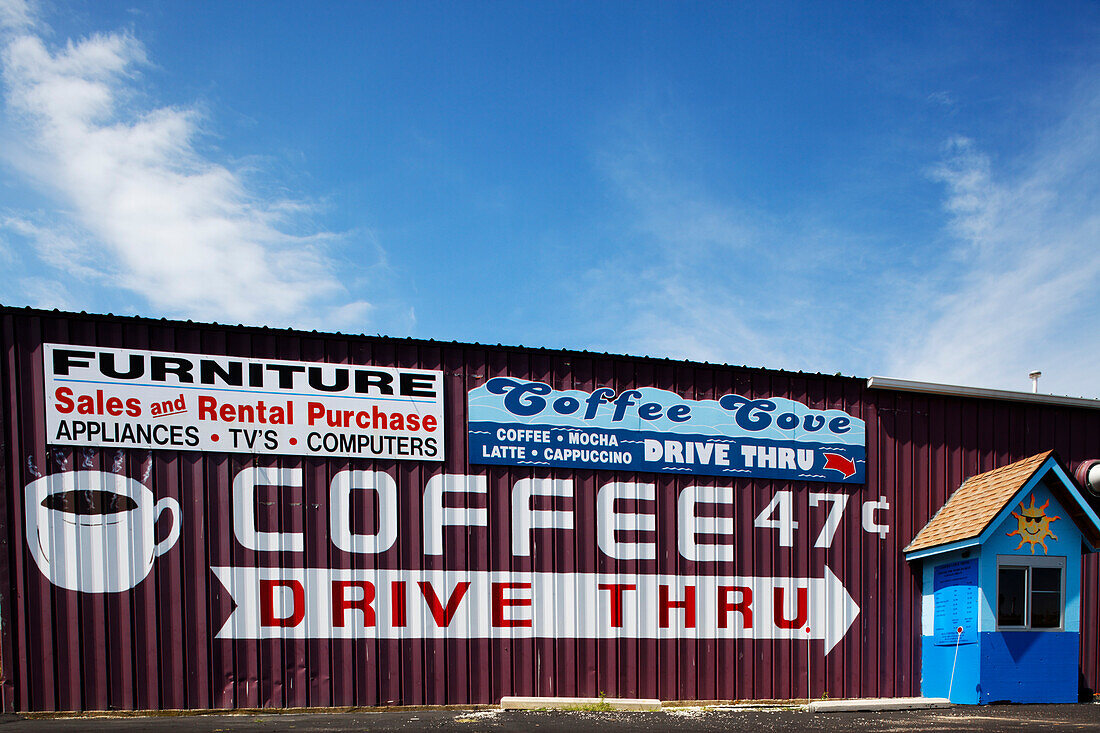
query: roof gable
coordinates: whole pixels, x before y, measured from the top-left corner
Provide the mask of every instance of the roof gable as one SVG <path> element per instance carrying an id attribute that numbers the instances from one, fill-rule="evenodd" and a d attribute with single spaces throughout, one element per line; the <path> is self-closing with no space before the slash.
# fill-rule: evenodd
<path id="1" fill-rule="evenodd" d="M 1049 489 L 1078 527 L 1088 544 L 1094 548 L 1100 546 L 1100 520 L 1080 494 L 1053 451 L 1048 451 L 970 478 L 961 485 L 903 551 L 912 559 L 961 547 L 982 544 L 1009 513 L 1021 495 L 1032 489 L 1041 482 Z"/>

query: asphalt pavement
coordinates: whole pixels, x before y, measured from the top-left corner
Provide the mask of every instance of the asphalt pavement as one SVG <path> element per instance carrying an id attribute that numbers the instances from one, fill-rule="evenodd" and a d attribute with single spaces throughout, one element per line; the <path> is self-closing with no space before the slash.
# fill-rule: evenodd
<path id="1" fill-rule="evenodd" d="M 730 707 L 668 708 L 658 712 L 502 711 L 495 709 L 459 710 L 415 710 L 372 712 L 255 713 L 103 718 L 22 718 L 12 715 L 0 717 L 0 733 L 87 731 L 151 731 L 155 733 L 210 733 L 292 731 L 297 733 L 358 731 L 462 731 L 466 733 L 531 733 L 582 733 L 589 731 L 675 731 L 683 733 L 751 730 L 760 733 L 776 731 L 987 731 L 1017 730 L 1038 731 L 1100 731 L 1100 704 L 962 706 L 943 709 L 882 712 L 810 713 L 803 708 L 773 707 L 751 709 Z"/>

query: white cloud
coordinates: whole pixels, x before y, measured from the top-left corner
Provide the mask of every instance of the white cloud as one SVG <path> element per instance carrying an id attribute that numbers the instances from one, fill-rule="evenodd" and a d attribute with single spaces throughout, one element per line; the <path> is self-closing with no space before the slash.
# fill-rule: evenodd
<path id="1" fill-rule="evenodd" d="M 0 228 L 15 233 L 25 240 L 35 242 L 40 257 L 49 262 L 54 263 L 55 267 L 84 282 L 109 283 L 109 275 L 101 269 L 92 252 L 81 239 L 80 233 L 71 229 L 67 231 L 60 224 L 48 227 L 38 225 L 31 218 L 25 217 L 5 216 L 0 221 Z M 36 218 L 47 218 L 39 213 Z"/>
<path id="2" fill-rule="evenodd" d="M 618 242 L 608 249 L 614 253 L 586 272 L 577 295 L 598 349 L 713 362 L 732 361 L 762 365 L 782 359 L 773 344 L 755 328 L 756 314 L 749 298 L 727 284 L 740 278 L 729 266 L 759 245 L 761 237 L 759 218 L 746 215 L 732 202 L 717 202 L 701 191 L 692 190 L 668 172 L 669 165 L 641 133 L 642 125 L 627 125 L 619 129 L 616 144 L 599 155 L 599 167 L 625 206 L 626 224 L 616 226 Z"/>
<path id="3" fill-rule="evenodd" d="M 16 149 L 6 151 L 9 161 L 52 199 L 57 211 L 51 215 L 10 214 L 6 225 L 35 244 L 39 256 L 56 269 L 87 281 L 93 280 L 138 294 L 158 313 L 199 319 L 315 327 L 335 313 L 347 326 L 361 328 L 372 307 L 367 302 L 352 302 L 327 254 L 332 238 L 320 232 L 312 235 L 289 234 L 310 209 L 299 202 L 266 200 L 254 194 L 243 174 L 209 159 L 199 148 L 203 119 L 195 109 L 164 107 L 139 110 L 134 101 L 140 91 L 139 70 L 147 63 L 144 45 L 124 32 L 93 35 L 53 50 L 29 29 L 32 14 L 24 2 L 0 0 L 0 18 L 9 31 L 2 58 L 6 108 Z"/>
<path id="4" fill-rule="evenodd" d="M 852 368 L 851 348 L 838 349 L 833 336 L 857 320 L 845 292 L 851 280 L 873 270 L 878 254 L 860 250 L 864 239 L 839 233 L 830 225 L 806 214 L 778 217 L 731 197 L 719 198 L 690 180 L 690 171 L 663 156 L 644 122 L 616 129 L 615 142 L 599 156 L 599 166 L 622 205 L 624 222 L 610 227 L 618 240 L 611 256 L 586 272 L 579 297 L 585 319 L 595 322 L 594 348 L 664 357 L 794 370 L 833 371 Z"/>
<path id="5" fill-rule="evenodd" d="M 1027 390 L 1029 370 L 1040 369 L 1045 373 L 1039 387 L 1046 392 L 1100 397 L 1100 380 L 1096 378 L 1100 347 L 1095 340 L 1100 322 L 1100 213 L 1095 206 L 1100 197 L 1100 135 L 1095 127 L 1100 111 L 1100 88 L 1086 89 L 1064 122 L 1041 139 L 1027 158 L 1015 161 L 1015 175 L 1002 171 L 968 139 L 952 140 L 945 163 L 932 174 L 947 187 L 946 208 L 957 244 L 950 261 L 954 272 L 938 272 L 933 299 L 912 306 L 906 330 L 916 335 L 898 343 L 887 364 L 889 374 L 921 380 Z"/>
<path id="6" fill-rule="evenodd" d="M 26 0 L 0 0 L 0 31 L 12 31 L 21 30 L 31 27 L 34 22 L 33 14 Z"/>
<path id="7" fill-rule="evenodd" d="M 911 242 L 845 228 L 795 208 L 775 217 L 737 200 L 719 200 L 691 182 L 689 169 L 678 170 L 661 157 L 653 140 L 625 134 L 599 161 L 630 225 L 613 227 L 621 239 L 616 252 L 588 271 L 580 296 L 583 313 L 596 321 L 593 348 L 768 367 L 892 377 L 1009 389 L 1029 390 L 1028 371 L 1042 369 L 1042 391 L 1100 397 L 1096 335 L 1100 330 L 1100 132 L 1100 86 L 1083 89 L 1060 125 L 995 159 L 983 152 L 977 142 L 961 137 L 946 141 L 942 162 L 929 174 L 944 186 L 942 233 L 907 235 Z"/>
<path id="8" fill-rule="evenodd" d="M 50 309 L 76 310 L 78 306 L 75 300 L 71 298 L 69 289 L 60 280 L 38 277 L 20 278 L 18 285 L 26 300 L 26 304 L 34 308 Z"/>

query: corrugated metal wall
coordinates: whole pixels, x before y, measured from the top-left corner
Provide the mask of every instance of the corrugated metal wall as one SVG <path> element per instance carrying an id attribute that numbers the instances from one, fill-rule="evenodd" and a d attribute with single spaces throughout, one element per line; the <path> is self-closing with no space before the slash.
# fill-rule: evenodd
<path id="1" fill-rule="evenodd" d="M 0 480 L 0 643 L 4 710 L 91 710 L 490 703 L 505 695 L 597 695 L 675 699 L 742 699 L 918 695 L 920 686 L 918 578 L 899 552 L 965 477 L 1053 447 L 1069 465 L 1100 454 L 1100 411 L 866 390 L 864 380 L 590 354 L 351 337 L 14 310 L 2 310 L 3 470 Z M 260 526 L 306 533 L 305 554 L 252 552 L 233 541 L 228 490 L 235 473 L 252 464 L 248 456 L 215 453 L 46 447 L 41 346 L 44 342 L 443 370 L 445 375 L 446 463 L 299 458 L 263 459 L 259 465 L 303 468 L 305 488 L 260 496 Z M 213 637 L 232 610 L 232 600 L 208 568 L 216 566 L 510 570 L 820 577 L 828 565 L 862 609 L 846 637 L 824 658 L 822 642 L 654 639 L 220 640 Z M 867 421 L 868 483 L 858 487 L 746 479 L 730 481 L 649 474 L 490 468 L 466 464 L 465 393 L 495 375 L 544 381 L 559 389 L 658 387 L 695 400 L 734 392 L 751 397 L 784 396 L 815 408 L 841 408 Z M 93 468 L 124 473 L 182 505 L 182 536 L 145 581 L 129 592 L 94 595 L 52 587 L 28 556 L 24 534 L 22 487 L 48 473 Z M 379 556 L 350 555 L 329 542 L 327 486 L 334 473 L 350 468 L 386 471 L 399 482 L 399 532 L 396 546 Z M 595 548 L 595 496 L 609 480 L 657 483 L 656 561 L 613 561 Z M 676 496 L 690 483 L 733 487 L 735 532 L 735 568 L 686 561 L 676 550 Z M 489 494 L 456 500 L 489 508 L 489 529 L 448 529 L 442 558 L 422 554 L 421 493 L 429 477 L 439 473 L 486 475 Z M 539 498 L 537 506 L 574 511 L 575 532 L 535 531 L 531 557 L 512 557 L 508 535 L 512 485 L 528 477 L 570 478 L 575 486 L 574 498 Z M 1087 558 L 1082 627 L 1084 683 L 1095 689 L 1100 675 L 1097 560 Z M 779 547 L 771 531 L 753 527 L 753 520 L 779 490 L 792 490 L 799 532 L 792 548 Z M 809 508 L 808 492 L 825 490 L 852 495 L 831 548 L 812 547 L 826 512 Z M 882 497 L 889 503 L 890 531 L 884 539 L 861 528 L 859 506 Z M 357 497 L 356 517 L 370 527 L 376 508 Z"/>

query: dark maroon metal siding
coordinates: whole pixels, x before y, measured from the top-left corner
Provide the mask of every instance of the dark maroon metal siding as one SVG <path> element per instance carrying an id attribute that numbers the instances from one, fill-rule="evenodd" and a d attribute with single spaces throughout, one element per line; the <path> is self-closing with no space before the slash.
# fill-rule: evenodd
<path id="1" fill-rule="evenodd" d="M 864 380 L 594 354 L 329 335 L 0 309 L 3 465 L 0 482 L 0 648 L 3 706 L 6 711 L 350 706 L 491 703 L 506 695 L 598 695 L 676 699 L 740 699 L 907 696 L 920 694 L 919 574 L 906 564 L 900 551 L 966 477 L 1053 447 L 1070 467 L 1100 453 L 1100 411 L 868 390 Z M 253 460 L 240 454 L 48 447 L 45 443 L 42 343 L 64 343 L 251 357 L 438 369 L 445 373 L 447 460 L 441 464 L 343 459 L 263 458 L 259 464 L 303 468 L 305 489 L 260 498 L 259 522 L 268 529 L 303 530 L 307 545 L 303 556 L 268 557 L 241 547 L 232 538 L 229 488 L 234 475 Z M 220 640 L 213 637 L 231 611 L 231 599 L 208 568 L 219 565 L 296 567 L 309 567 L 728 574 L 819 577 L 826 565 L 838 576 L 862 611 L 842 641 L 824 658 L 821 643 L 754 640 L 558 639 L 358 640 Z M 784 396 L 818 409 L 840 408 L 867 421 L 867 485 L 826 488 L 852 494 L 845 519 L 830 549 L 812 548 L 825 512 L 808 510 L 806 496 L 824 485 L 752 479 L 705 481 L 734 488 L 736 569 L 686 561 L 677 553 L 675 506 L 679 490 L 700 480 L 667 475 L 474 467 L 466 463 L 466 392 L 496 375 L 536 379 L 560 389 L 658 387 L 691 399 L 717 398 L 732 391 L 749 397 Z M 42 475 L 78 468 L 99 468 L 123 473 L 180 502 L 183 517 L 180 541 L 132 592 L 83 595 L 51 586 L 27 554 L 23 523 L 23 487 Z M 382 470 L 397 478 L 400 499 L 398 543 L 377 557 L 337 551 L 328 538 L 328 481 L 346 468 Z M 656 482 L 658 492 L 657 560 L 616 562 L 595 550 L 595 492 L 610 480 Z M 488 530 L 448 530 L 446 555 L 428 558 L 421 552 L 421 492 L 429 477 L 442 472 L 488 476 L 489 494 L 456 500 L 489 508 Z M 511 487 L 520 477 L 572 477 L 575 497 L 539 502 L 575 513 L 575 532 L 536 531 L 531 557 L 512 557 L 508 540 Z M 1098 562 L 1093 555 L 1085 560 L 1081 667 L 1085 686 L 1095 689 L 1100 678 Z M 752 521 L 777 490 L 794 491 L 796 519 L 803 529 L 793 548 L 781 548 Z M 885 540 L 861 530 L 857 507 L 882 495 L 890 503 L 890 531 Z M 363 499 L 354 511 L 369 527 L 376 509 Z"/>

